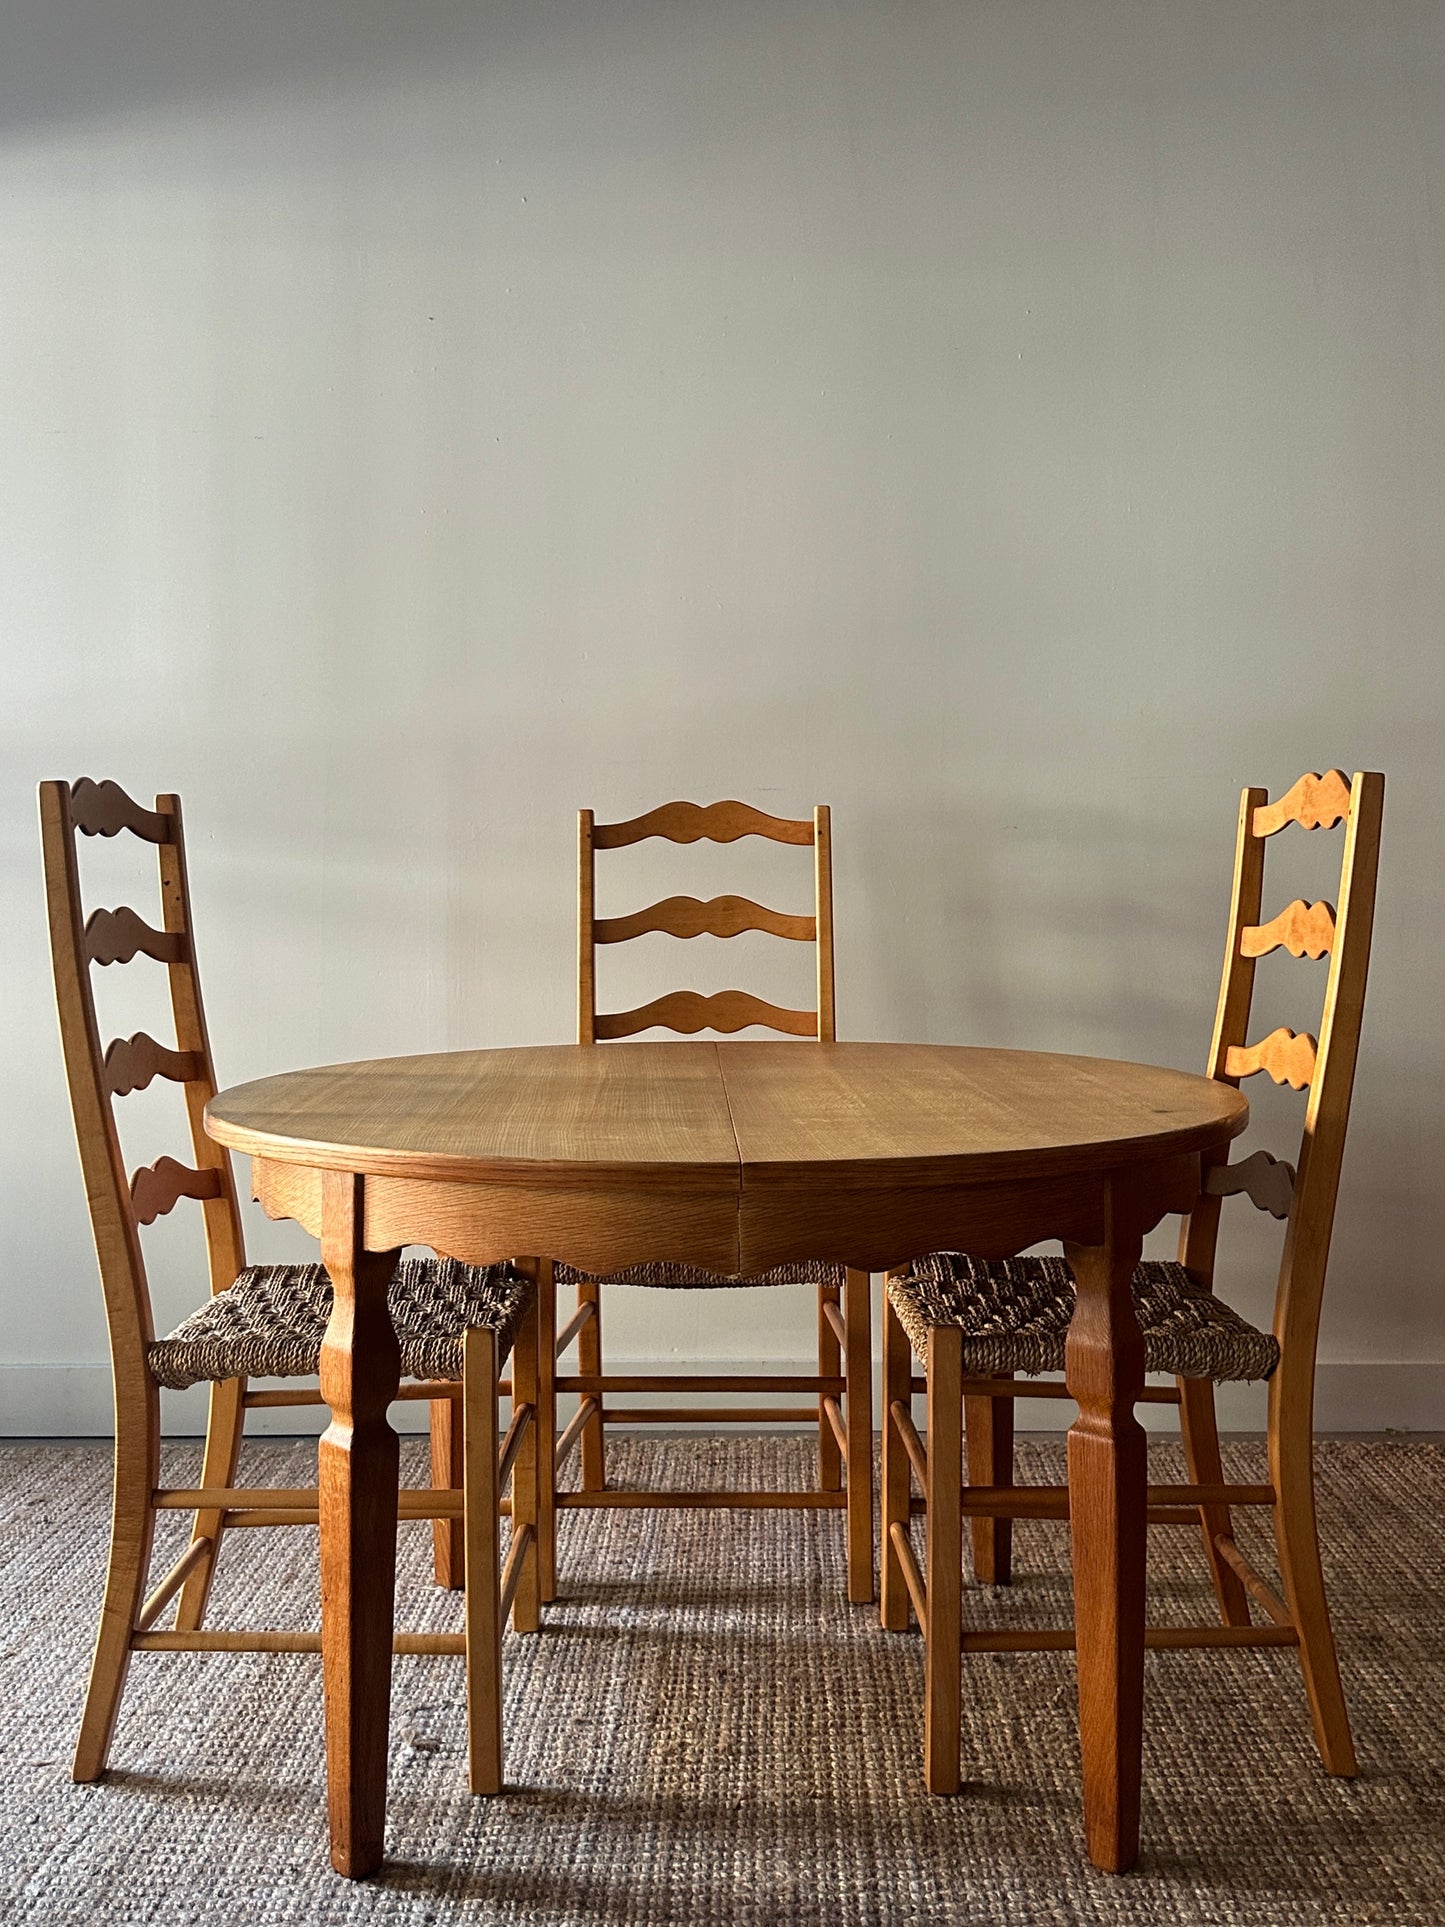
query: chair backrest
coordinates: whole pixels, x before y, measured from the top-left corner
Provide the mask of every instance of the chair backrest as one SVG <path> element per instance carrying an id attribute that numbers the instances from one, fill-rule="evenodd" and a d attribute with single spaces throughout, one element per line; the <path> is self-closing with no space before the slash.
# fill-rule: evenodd
<path id="1" fill-rule="evenodd" d="M 734 800 L 704 806 L 677 801 L 625 822 L 596 824 L 591 810 L 579 811 L 578 1042 L 585 1043 L 624 1038 L 654 1026 L 691 1035 L 703 1030 L 730 1033 L 751 1025 L 828 1042 L 835 1040 L 830 814 L 827 806 L 816 806 L 811 820 L 778 818 Z M 595 949 L 658 931 L 684 940 L 702 935 L 729 938 L 754 930 L 789 940 L 813 943 L 816 951 L 816 1002 L 813 1010 L 785 1009 L 738 989 L 707 995 L 681 990 L 621 1013 L 599 1014 L 596 1007 Z M 595 853 L 656 838 L 678 843 L 730 843 L 749 835 L 813 850 L 814 915 L 791 915 L 770 910 L 746 898 L 727 894 L 705 901 L 683 896 L 669 897 L 631 915 L 603 918 L 595 916 Z"/>
<path id="2" fill-rule="evenodd" d="M 1234 1085 L 1259 1072 L 1308 1095 L 1296 1166 L 1259 1151 L 1235 1165 L 1215 1164 L 1204 1173 L 1205 1196 L 1184 1228 L 1180 1258 L 1196 1275 L 1211 1276 L 1220 1198 L 1244 1192 L 1257 1207 L 1288 1221 L 1276 1297 L 1275 1328 L 1288 1370 L 1307 1359 L 1310 1377 L 1354 1077 L 1370 953 L 1384 790 L 1382 774 L 1331 772 L 1304 775 L 1274 804 L 1263 789 L 1247 788 L 1241 799 L 1228 939 L 1207 1074 Z M 1290 824 L 1311 831 L 1344 825 L 1338 903 L 1293 901 L 1268 921 L 1261 921 L 1266 843 Z M 1329 959 L 1318 1035 L 1281 1028 L 1252 1044 L 1247 1041 L 1256 962 L 1280 948 L 1295 958 Z"/>
<path id="3" fill-rule="evenodd" d="M 155 1335 L 139 1231 L 187 1197 L 202 1201 L 211 1287 L 216 1292 L 231 1284 L 244 1265 L 241 1220 L 228 1154 L 204 1132 L 203 1110 L 216 1088 L 194 955 L 180 801 L 176 795 L 158 795 L 152 811 L 135 802 L 117 784 L 80 779 L 74 785 L 51 780 L 40 785 L 43 854 L 52 955 L 61 1034 L 76 1133 L 104 1292 L 118 1396 L 144 1376 L 144 1349 Z M 110 837 L 124 831 L 158 847 L 162 923 L 157 930 L 129 906 L 83 915 L 76 834 Z M 102 1047 L 90 968 L 128 963 L 141 954 L 166 965 L 176 1036 L 175 1049 L 142 1032 Z M 167 1157 L 127 1175 L 114 1114 L 114 1100 L 148 1086 L 157 1076 L 183 1085 L 195 1166 Z"/>

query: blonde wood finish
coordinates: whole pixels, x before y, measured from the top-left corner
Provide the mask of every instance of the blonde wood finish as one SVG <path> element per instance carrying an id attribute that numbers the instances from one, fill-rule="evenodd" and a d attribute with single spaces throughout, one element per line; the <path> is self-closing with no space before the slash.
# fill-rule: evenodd
<path id="1" fill-rule="evenodd" d="M 1295 1171 L 1292 1165 L 1261 1149 L 1236 1164 L 1212 1166 L 1206 1174 L 1203 1187 L 1207 1195 L 1220 1198 L 1243 1194 L 1258 1208 L 1281 1220 L 1289 1217 L 1294 1193 Z"/>
<path id="2" fill-rule="evenodd" d="M 1265 840 L 1293 822 L 1308 830 L 1336 825 L 1349 814 L 1352 798 L 1352 784 L 1339 769 L 1333 769 L 1322 775 L 1311 773 L 1304 774 L 1277 803 L 1258 805 L 1252 819 L 1253 836 Z"/>
<path id="3" fill-rule="evenodd" d="M 784 1008 L 742 991 L 726 990 L 706 996 L 689 990 L 670 993 L 635 1009 L 596 1017 L 594 1034 L 599 1042 L 627 1038 L 654 1027 L 690 1035 L 706 1029 L 729 1034 L 754 1025 L 801 1037 L 817 1036 L 816 1013 Z"/>
<path id="4" fill-rule="evenodd" d="M 69 787 L 68 814 L 74 829 L 88 836 L 113 837 L 124 829 L 151 843 L 164 844 L 174 839 L 173 821 L 163 807 L 163 799 L 157 798 L 157 809 L 151 810 L 137 803 L 117 784 L 109 780 L 98 782 L 82 777 Z"/>
<path id="5" fill-rule="evenodd" d="M 598 944 L 625 942 L 649 933 L 667 934 L 684 940 L 707 934 L 725 940 L 753 930 L 791 940 L 813 942 L 817 936 L 816 917 L 779 913 L 738 895 L 724 895 L 705 901 L 689 896 L 673 896 L 631 915 L 593 920 L 593 941 Z"/>
<path id="6" fill-rule="evenodd" d="M 180 963 L 186 959 L 186 936 L 182 933 L 169 933 L 154 929 L 127 906 L 114 910 L 98 909 L 91 914 L 84 925 L 84 947 L 87 960 L 100 966 L 129 962 L 139 953 L 158 961 Z"/>
<path id="7" fill-rule="evenodd" d="M 203 1067 L 198 1052 L 176 1051 L 160 1044 L 142 1031 L 127 1039 L 117 1039 L 106 1048 L 104 1063 L 107 1088 L 111 1096 L 123 1096 L 147 1087 L 158 1076 L 177 1082 L 191 1081 L 203 1075 Z"/>
<path id="8" fill-rule="evenodd" d="M 1316 961 L 1329 953 L 1334 943 L 1336 923 L 1333 907 L 1327 902 L 1307 902 L 1297 899 L 1267 924 L 1248 927 L 1241 934 L 1241 955 L 1250 958 L 1262 957 L 1283 946 L 1296 959 L 1307 956 Z"/>
<path id="9" fill-rule="evenodd" d="M 1231 1047 L 1225 1059 L 1225 1075 L 1240 1079 L 1265 1071 L 1276 1084 L 1287 1084 L 1296 1091 L 1304 1089 L 1314 1076 L 1317 1053 L 1316 1041 L 1311 1035 L 1279 1027 L 1256 1045 Z"/>
<path id="10" fill-rule="evenodd" d="M 733 1272 L 810 1255 L 828 1256 L 859 1272 L 907 1260 L 922 1222 L 957 1250 L 1010 1236 L 1015 1250 L 1084 1226 L 1103 1242 L 1110 1215 L 1126 1205 L 1136 1227 L 1183 1208 L 1198 1194 L 1201 1155 L 1218 1154 L 1247 1122 L 1246 1102 L 1232 1087 L 1143 1066 L 948 1047 L 683 1043 L 462 1054 L 299 1073 L 225 1093 L 210 1105 L 210 1129 L 265 1162 L 311 1164 L 322 1171 L 324 1204 L 334 1184 L 360 1184 L 364 1245 L 398 1235 L 480 1262 L 540 1248 L 578 1265 L 605 1246 L 617 1265 L 673 1258 Z M 845 1509 L 843 1493 L 555 1493 L 555 1313 L 545 1269 L 537 1264 L 539 1334 L 519 1336 L 513 1381 L 537 1414 L 534 1488 L 525 1444 L 518 1459 L 513 1521 L 536 1526 L 538 1582 L 519 1584 L 513 1617 L 531 1624 L 547 1588 L 547 1539 L 559 1511 L 615 1506 Z M 1112 1433 L 1125 1399 L 1090 1392 L 1091 1511 L 1125 1516 L 1136 1494 L 1118 1473 Z M 1091 1812 L 1112 1779 L 1128 1788 L 1130 1726 L 1112 1703 L 1107 1678 L 1093 1714 Z M 372 1788 L 355 1764 L 336 1775 L 353 1820 L 336 1830 L 350 1864 L 363 1864 L 376 1835 Z M 374 1456 L 392 1375 L 388 1366 L 366 1393 Z M 1109 1376 L 1109 1320 L 1087 1359 L 1096 1384 Z M 1143 1643 L 1123 1641 L 1111 1670 L 1127 1703 L 1129 1665 Z M 816 1396 L 848 1389 L 846 1374 L 791 1381 Z M 679 1218 L 678 1204 L 703 1193 L 710 1204 L 701 1228 Z M 609 1381 L 579 1372 L 560 1384 L 596 1396 Z M 354 1517 L 366 1474 L 347 1470 L 344 1499 Z M 380 1468 L 382 1528 L 395 1513 L 386 1463 Z M 723 1231 L 723 1264 L 693 1241 Z M 387 1644 L 373 1624 L 368 1651 L 378 1668 Z M 749 1380 L 718 1376 L 720 1389 L 745 1390 Z M 497 1202 L 507 1197 L 512 1214 L 499 1229 Z M 343 1545 L 359 1536 L 343 1519 Z M 407 1214 L 393 1201 L 408 1186 Z"/>
<path id="11" fill-rule="evenodd" d="M 129 1184 L 136 1219 L 139 1225 L 146 1226 L 168 1213 L 184 1198 L 202 1201 L 222 1198 L 223 1186 L 219 1173 L 213 1170 L 199 1170 L 183 1165 L 168 1156 L 162 1156 L 155 1164 L 137 1170 Z"/>
<path id="12" fill-rule="evenodd" d="M 468 1329 L 463 1342 L 463 1378 L 464 1566 L 471 1572 L 488 1577 L 501 1572 L 498 1500 L 505 1477 L 499 1457 L 496 1419 L 498 1365 L 495 1333 Z M 475 1794 L 497 1794 L 503 1783 L 501 1678 L 503 1608 L 498 1584 L 479 1583 L 466 1588 L 465 1636 L 470 1788 Z M 524 1431 L 529 1419 L 523 1416 L 518 1423 Z"/>
<path id="13" fill-rule="evenodd" d="M 1309 1091 L 1297 1170 L 1260 1150 L 1231 1168 L 1224 1134 L 1202 1151 L 1202 1184 L 1182 1227 L 1179 1258 L 1199 1283 L 1212 1286 L 1221 1198 L 1240 1193 L 1288 1222 L 1274 1310 L 1282 1360 L 1270 1384 L 1268 1485 L 1230 1485 L 1222 1476 L 1212 1385 L 1198 1380 L 1177 1382 L 1188 1483 L 1145 1489 L 1142 1442 L 1131 1409 L 1145 1392 L 1128 1278 L 1153 1206 L 1138 1214 L 1138 1195 L 1113 1186 L 1107 1237 L 1089 1250 L 1065 1241 L 1080 1289 L 1068 1346 L 1068 1389 L 1081 1405 L 1071 1436 L 1069 1490 L 967 1484 L 955 1504 L 946 1484 L 931 1484 L 927 1503 L 908 1496 L 909 1459 L 927 1477 L 937 1451 L 931 1431 L 927 1452 L 912 1430 L 907 1401 L 914 1382 L 906 1339 L 890 1305 L 885 1329 L 884 1624 L 906 1625 L 907 1564 L 886 1554 L 906 1543 L 909 1517 L 926 1512 L 932 1543 L 936 1506 L 946 1500 L 950 1535 L 958 1517 L 1070 1517 L 1073 1531 L 1081 1728 L 1090 1852 L 1098 1865 L 1128 1866 L 1137 1843 L 1140 1656 L 1145 1647 L 1296 1646 L 1322 1761 L 1333 1774 L 1353 1775 L 1355 1762 L 1320 1569 L 1313 1496 L 1312 1399 L 1320 1307 L 1365 994 L 1383 802 L 1384 777 L 1361 771 L 1341 790 L 1343 778 L 1305 778 L 1276 806 L 1252 788 L 1241 799 L 1231 913 L 1208 1073 L 1222 1088 L 1258 1068 Z M 1143 1526 L 1199 1522 L 1224 1623 L 1216 1627 L 1145 1629 L 1142 1623 Z M 1295 903 L 1272 924 L 1260 924 L 1265 838 L 1292 821 L 1314 829 L 1343 816 L 1346 824 L 1338 905 L 1325 946 L 1319 907 Z M 1256 958 L 1275 948 L 1331 958 L 1318 1041 L 1282 1030 L 1252 1049 L 1245 1048 Z M 1235 1544 L 1231 1507 L 1271 1507 L 1284 1597 L 1260 1577 Z M 1076 1644 L 1072 1631 L 963 1634 L 963 1651 L 1064 1650 Z M 1270 1623 L 1250 1625 L 1251 1600 Z M 988 1381 L 971 1381 L 967 1392 L 988 1395 Z M 1013 1386 L 993 1390 L 1000 1402 L 1016 1394 Z M 1054 1388 L 1025 1383 L 1024 1396 Z"/>
<path id="14" fill-rule="evenodd" d="M 809 823 L 773 816 L 735 800 L 703 806 L 687 802 L 669 803 L 630 821 L 595 825 L 592 837 L 594 849 L 618 849 L 653 837 L 684 844 L 704 840 L 726 844 L 750 835 L 785 844 L 806 845 L 813 843 L 813 826 Z"/>
<path id="15" fill-rule="evenodd" d="M 835 1040 L 830 813 L 825 805 L 816 807 L 812 820 L 775 818 L 735 803 L 710 806 L 670 805 L 622 826 L 596 826 L 591 811 L 579 812 L 578 1037 L 580 1044 L 620 1040 L 659 1025 L 691 1036 L 704 1028 L 727 1034 L 754 1025 L 805 1038 Z M 726 843 L 750 833 L 813 849 L 814 914 L 781 913 L 734 894 L 705 901 L 678 895 L 627 916 L 598 919 L 595 914 L 595 851 L 658 836 L 689 842 L 703 836 Z M 814 1011 L 789 1010 L 735 989 L 704 997 L 692 991 L 673 992 L 631 1011 L 600 1015 L 596 1008 L 595 945 L 625 941 L 655 931 L 686 939 L 706 934 L 727 940 L 747 929 L 815 945 L 816 1005 Z M 820 1491 L 843 1491 L 846 1463 L 852 1467 L 848 1506 L 848 1581 L 850 1598 L 872 1598 L 871 1405 L 871 1347 L 866 1276 L 863 1301 L 854 1302 L 851 1329 L 843 1325 L 835 1286 L 819 1289 L 818 1358 L 818 1454 Z M 578 1286 L 579 1315 L 590 1319 L 578 1335 L 581 1373 L 598 1381 L 594 1399 L 564 1435 L 570 1445 L 575 1426 L 581 1427 L 583 1490 L 598 1493 L 605 1487 L 605 1427 L 612 1416 L 605 1394 L 622 1388 L 602 1373 L 601 1295 L 595 1282 Z M 848 1385 L 847 1417 L 824 1389 L 822 1380 L 840 1375 Z M 701 1390 L 698 1374 L 676 1376 L 676 1390 Z M 707 1266 L 723 1274 L 735 1273 L 736 1265 L 708 1257 Z M 708 1419 L 704 1408 L 681 1409 L 682 1421 Z M 632 1407 L 633 1423 L 661 1422 Z M 608 1263 L 596 1258 L 586 1269 L 606 1272 Z"/>

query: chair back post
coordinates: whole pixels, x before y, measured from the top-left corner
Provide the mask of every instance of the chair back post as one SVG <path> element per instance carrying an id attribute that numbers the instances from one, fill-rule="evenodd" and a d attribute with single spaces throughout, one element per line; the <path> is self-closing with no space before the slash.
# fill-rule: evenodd
<path id="1" fill-rule="evenodd" d="M 82 917 L 71 784 L 49 780 L 39 785 L 43 859 L 52 958 L 62 1049 L 105 1306 L 115 1389 L 118 1432 L 145 1428 L 154 1388 L 145 1364 L 146 1347 L 155 1339 L 153 1317 L 135 1207 L 125 1169 L 100 1043 L 90 971 L 89 947 Z"/>
<path id="2" fill-rule="evenodd" d="M 201 1200 L 212 1294 L 228 1289 L 246 1265 L 239 1204 L 229 1152 L 205 1132 L 204 1111 L 217 1088 L 200 987 L 190 904 L 181 801 L 175 793 L 157 796 L 157 807 L 171 818 L 172 837 L 158 848 L 164 930 L 181 938 L 175 954 L 167 960 L 168 981 L 179 1051 L 195 1055 L 198 1074 L 184 1080 L 183 1087 L 196 1167 L 215 1171 L 220 1181 L 219 1195 Z"/>
<path id="3" fill-rule="evenodd" d="M 1238 1079 L 1225 1073 L 1228 1050 L 1246 1040 L 1252 1000 L 1256 959 L 1242 954 L 1242 930 L 1258 922 L 1262 899 L 1265 844 L 1253 834 L 1253 812 L 1267 802 L 1267 789 L 1246 786 L 1240 800 L 1229 918 L 1219 994 L 1206 1074 L 1211 1078 L 1237 1087 Z M 1212 1283 L 1222 1198 L 1204 1192 L 1181 1226 L 1177 1260 L 1206 1288 Z M 1226 1162 L 1229 1154 L 1226 1145 L 1206 1162 Z"/>
<path id="4" fill-rule="evenodd" d="M 691 1035 L 703 1030 L 730 1033 L 751 1025 L 829 1042 L 835 1040 L 834 969 L 830 818 L 827 806 L 817 806 L 811 819 L 781 819 L 734 800 L 703 806 L 686 802 L 671 803 L 624 822 L 597 824 L 591 810 L 579 810 L 578 966 L 578 1041 L 585 1044 L 631 1036 L 653 1027 Z M 690 991 L 674 992 L 633 1010 L 599 1015 L 596 1006 L 595 946 L 621 942 L 655 931 L 686 939 L 706 934 L 727 939 L 745 931 L 759 931 L 789 940 L 814 943 L 816 958 L 816 1002 L 814 1010 L 784 1009 L 746 992 L 731 989 L 706 996 Z M 595 852 L 600 849 L 620 848 L 655 837 L 676 843 L 730 843 L 747 836 L 814 849 L 814 913 L 810 916 L 777 912 L 734 894 L 702 902 L 690 897 L 671 897 L 627 916 L 598 919 L 595 913 Z"/>
<path id="5" fill-rule="evenodd" d="M 1291 1208 L 1277 1286 L 1274 1330 L 1281 1344 L 1283 1383 L 1271 1386 L 1271 1398 L 1291 1395 L 1297 1374 L 1308 1381 L 1298 1389 L 1311 1405 L 1320 1314 L 1356 1066 L 1372 939 L 1384 789 L 1383 774 L 1357 771 L 1350 780 L 1339 891 L 1318 1042 L 1309 1089 Z"/>
<path id="6" fill-rule="evenodd" d="M 596 1040 L 595 953 L 594 921 L 595 911 L 595 863 L 593 839 L 594 813 L 589 809 L 580 809 L 578 815 L 579 846 L 578 855 L 578 971 L 577 1040 L 579 1044 L 593 1044 Z"/>
<path id="7" fill-rule="evenodd" d="M 834 980 L 834 944 L 830 806 L 817 804 L 814 811 L 816 998 L 818 1040 L 822 1042 L 836 1042 Z"/>

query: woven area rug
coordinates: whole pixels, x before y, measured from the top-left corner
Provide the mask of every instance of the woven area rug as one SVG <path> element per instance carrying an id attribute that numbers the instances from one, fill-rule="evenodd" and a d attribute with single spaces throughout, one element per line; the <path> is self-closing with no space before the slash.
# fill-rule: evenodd
<path id="1" fill-rule="evenodd" d="M 1328 1779 L 1317 1766 L 1295 1657 L 1283 1651 L 1149 1655 L 1143 1860 L 1122 1880 L 1095 1873 L 1081 1854 L 1073 1663 L 1066 1653 L 965 1660 L 965 1792 L 934 1800 L 921 1787 L 921 1650 L 917 1635 L 883 1634 L 873 1611 L 845 1604 L 839 1514 L 592 1513 L 563 1519 L 564 1597 L 539 1636 L 506 1640 L 508 1791 L 484 1802 L 465 1792 L 462 1668 L 456 1659 L 399 1659 L 395 1671 L 388 1868 L 378 1881 L 352 1886 L 330 1873 L 326 1849 L 319 1660 L 310 1656 L 137 1656 L 106 1782 L 75 1788 L 67 1773 L 103 1572 L 109 1456 L 102 1446 L 0 1448 L 0 1920 L 27 1923 L 297 1923 L 588 1922 L 610 1927 L 764 1927 L 764 1923 L 1223 1924 L 1438 1923 L 1445 1915 L 1445 1458 L 1437 1443 L 1333 1442 L 1321 1447 L 1321 1503 L 1344 1670 L 1363 1771 L 1353 1784 Z M 216 1592 L 216 1624 L 316 1624 L 315 1533 L 295 1530 L 236 1534 Z M 812 1476 L 805 1439 L 616 1441 L 616 1473 L 655 1484 L 752 1486 Z M 1017 1582 L 1008 1594 L 965 1593 L 974 1622 L 1060 1623 L 1068 1616 L 1067 1537 L 1057 1524 L 1018 1527 Z M 1209 1601 L 1193 1532 L 1156 1528 L 1150 1567 L 1155 1617 L 1205 1617 Z M 428 1585 L 429 1529 L 403 1527 L 399 1619 L 414 1628 L 459 1625 L 458 1602 Z M 247 1479 L 309 1484 L 314 1445 L 248 1446 Z M 1020 1448 L 1020 1477 L 1056 1477 L 1060 1447 L 1031 1441 Z M 190 1481 L 196 1454 L 167 1447 L 166 1478 Z M 424 1478 L 419 1447 L 407 1444 L 404 1477 Z M 1155 1477 L 1179 1477 L 1171 1448 L 1161 1448 Z M 1256 1456 L 1239 1451 L 1230 1471 L 1255 1476 Z"/>

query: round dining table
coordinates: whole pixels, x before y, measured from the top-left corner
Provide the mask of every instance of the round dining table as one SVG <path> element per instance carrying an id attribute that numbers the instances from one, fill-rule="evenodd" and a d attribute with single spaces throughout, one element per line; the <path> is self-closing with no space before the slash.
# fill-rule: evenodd
<path id="1" fill-rule="evenodd" d="M 1000 1258 L 1052 1239 L 1069 1242 L 1078 1287 L 1065 1375 L 1080 1412 L 1068 1439 L 1085 1833 L 1097 1864 L 1125 1868 L 1137 1855 L 1143 1704 L 1146 1442 L 1133 1410 L 1143 1386 L 1143 1349 L 1130 1289 L 1144 1234 L 1169 1213 L 1187 1211 L 1200 1193 L 1201 1163 L 1246 1127 L 1248 1104 L 1233 1086 L 1173 1070 L 1075 1055 L 938 1045 L 732 1041 L 493 1049 L 375 1060 L 281 1074 L 220 1092 L 206 1109 L 209 1134 L 252 1161 L 252 1192 L 271 1216 L 294 1219 L 318 1236 L 335 1295 L 321 1360 L 321 1391 L 332 1421 L 318 1449 L 326 1737 L 332 1864 L 352 1878 L 374 1873 L 383 1860 L 397 1506 L 397 1455 L 387 1411 L 399 1385 L 386 1293 L 400 1248 L 418 1244 L 467 1263 L 558 1259 L 598 1274 L 652 1261 L 678 1261 L 745 1278 L 789 1261 L 817 1258 L 876 1273 L 938 1248 Z"/>

